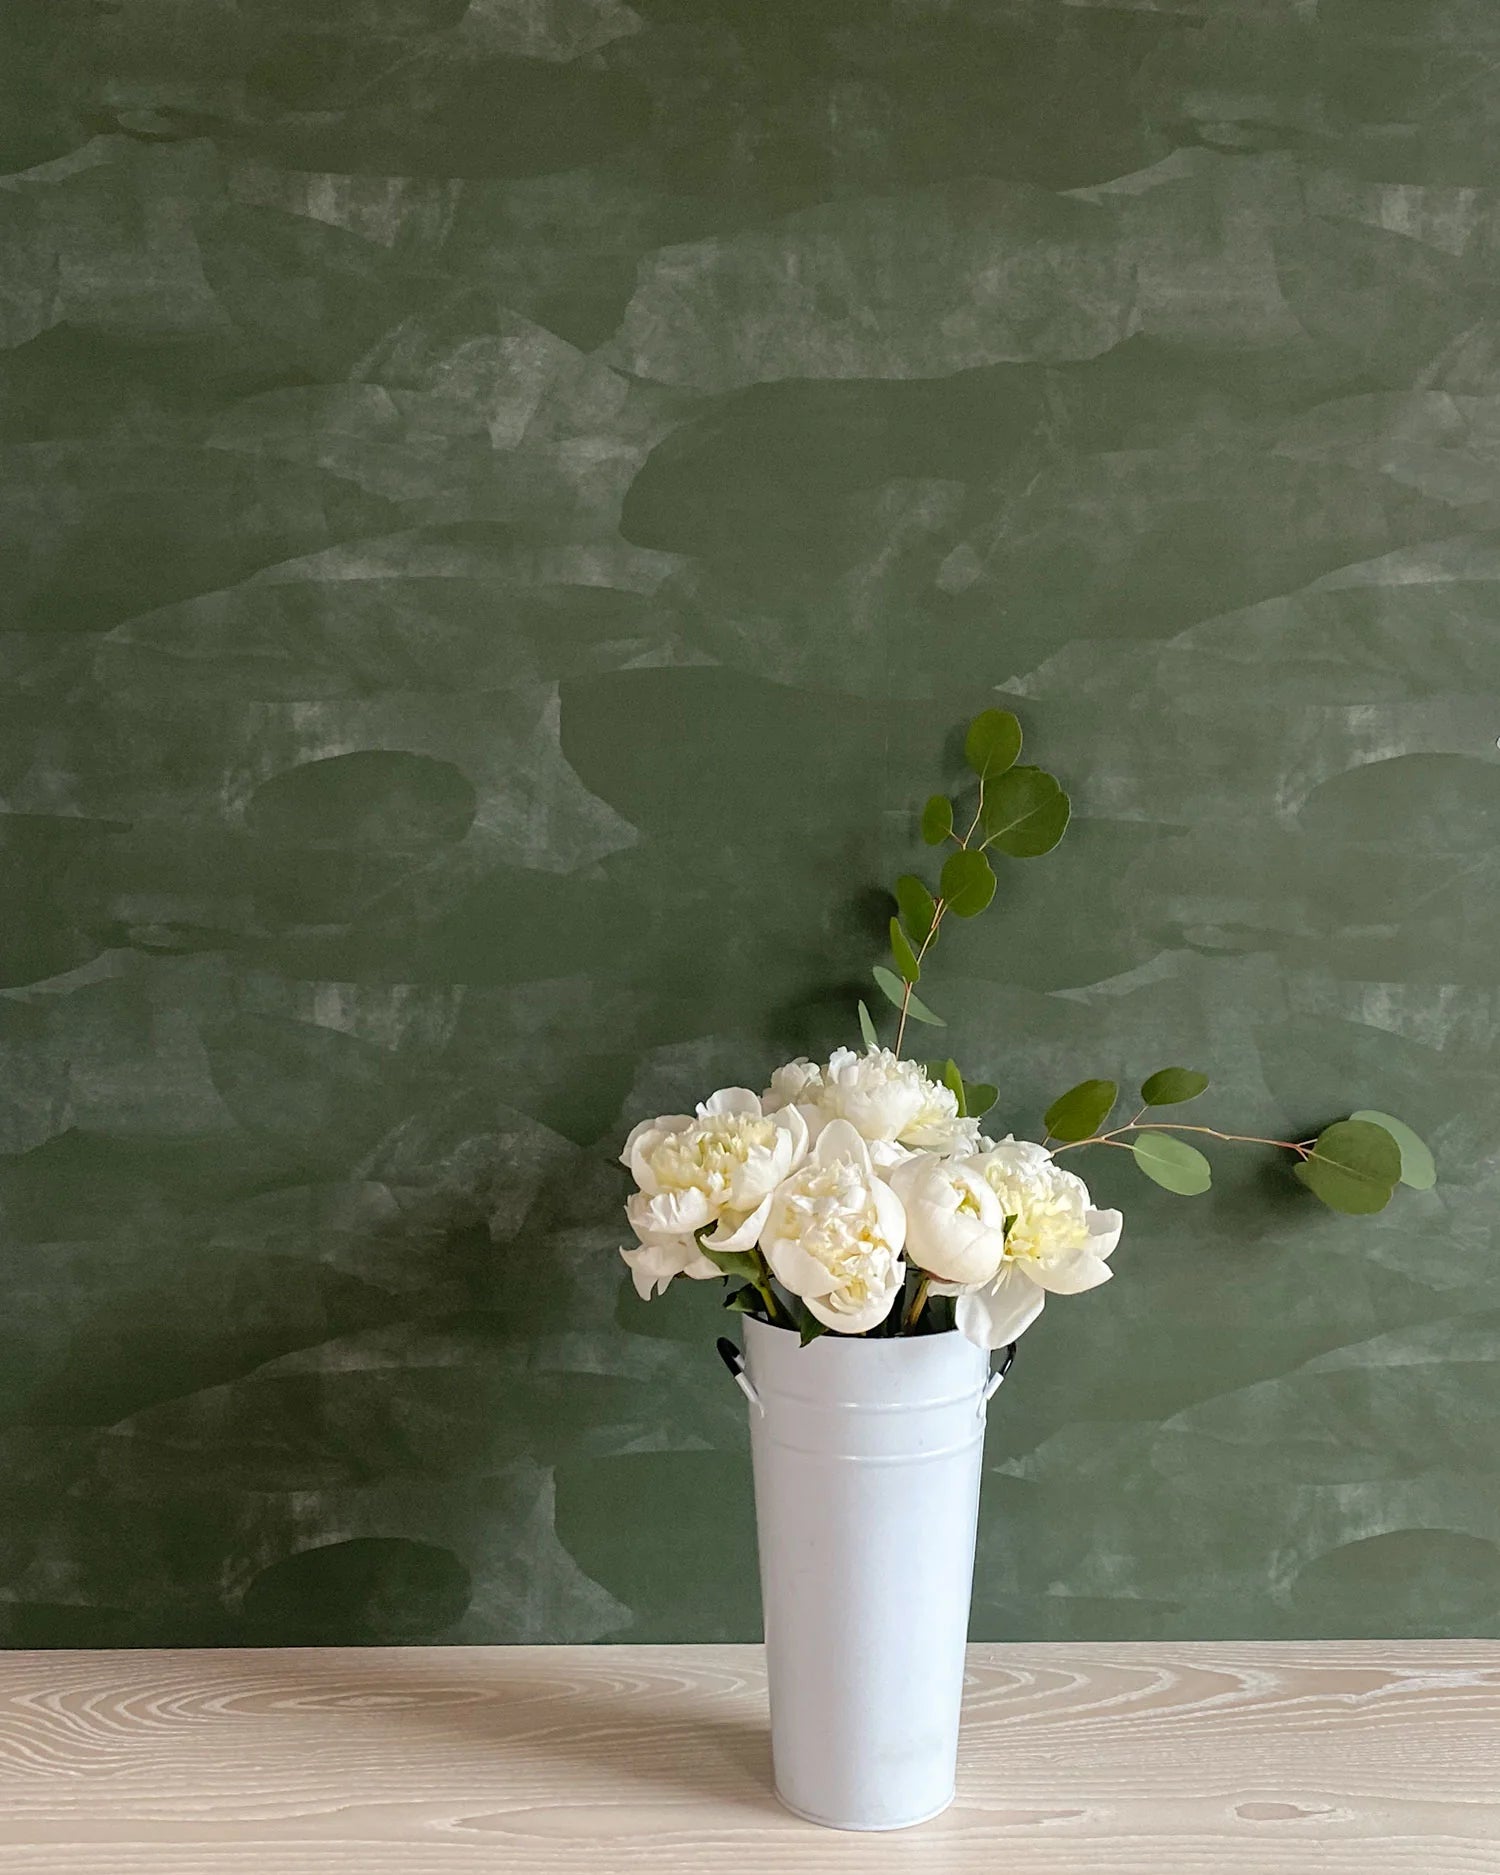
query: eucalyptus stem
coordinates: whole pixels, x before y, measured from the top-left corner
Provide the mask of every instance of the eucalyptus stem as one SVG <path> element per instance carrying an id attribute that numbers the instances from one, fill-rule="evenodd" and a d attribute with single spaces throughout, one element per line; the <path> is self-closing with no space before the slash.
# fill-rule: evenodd
<path id="1" fill-rule="evenodd" d="M 1132 1132 L 1188 1132 L 1204 1134 L 1230 1143 L 1254 1143 L 1291 1151 L 1304 1160 L 1310 1157 L 1314 1142 L 1293 1142 L 1265 1137 L 1225 1132 L 1208 1126 L 1169 1122 L 1148 1122 L 1142 1125 L 1138 1118 L 1118 1128 L 1077 1141 L 1068 1142 L 1053 1149 L 1053 1156 L 1085 1146 L 1123 1144 L 1122 1135 Z"/>
<path id="2" fill-rule="evenodd" d="M 936 936 L 947 909 L 947 901 L 940 895 L 935 898 L 932 922 L 916 953 L 917 962 L 920 966 Z M 915 987 L 913 981 L 906 980 L 899 1014 L 894 1053 L 900 1057 L 911 999 Z M 981 821 L 984 798 L 984 781 L 981 777 L 975 814 L 967 833 L 962 837 L 953 835 L 957 847 L 965 851 Z"/>

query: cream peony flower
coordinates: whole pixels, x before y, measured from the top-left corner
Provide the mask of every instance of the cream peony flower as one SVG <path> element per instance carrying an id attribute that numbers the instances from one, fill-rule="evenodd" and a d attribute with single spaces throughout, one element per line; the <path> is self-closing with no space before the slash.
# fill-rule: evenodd
<path id="1" fill-rule="evenodd" d="M 831 1120 L 846 1119 L 866 1141 L 877 1169 L 895 1165 L 915 1151 L 972 1155 L 979 1142 L 978 1121 L 959 1118 L 956 1098 L 948 1088 L 931 1080 L 919 1063 L 898 1057 L 891 1050 L 876 1048 L 862 1054 L 844 1047 L 835 1051 L 824 1068 L 800 1059 L 779 1068 L 763 1101 L 767 1112 L 795 1102 L 801 1108 L 813 1140 Z"/>
<path id="2" fill-rule="evenodd" d="M 823 1069 L 804 1057 L 799 1057 L 778 1068 L 774 1073 L 769 1087 L 761 1097 L 763 1112 L 770 1115 L 792 1104 L 816 1102 L 823 1085 Z"/>
<path id="3" fill-rule="evenodd" d="M 866 1142 L 849 1122 L 836 1119 L 824 1125 L 807 1163 L 784 1181 L 772 1198 L 761 1246 L 775 1277 L 827 1327 L 842 1334 L 859 1334 L 883 1321 L 901 1293 L 906 1272 L 901 1256 L 907 1227 L 903 1206 L 888 1184 L 876 1176 Z"/>
<path id="4" fill-rule="evenodd" d="M 757 1095 L 745 1088 L 721 1089 L 698 1108 L 696 1116 L 670 1115 L 640 1123 L 631 1133 L 621 1156 L 640 1189 L 627 1203 L 627 1217 L 643 1245 L 688 1238 L 713 1226 L 713 1248 L 741 1251 L 753 1247 L 764 1223 L 772 1192 L 804 1161 L 808 1148 L 808 1126 L 796 1105 L 767 1116 Z"/>
<path id="5" fill-rule="evenodd" d="M 1005 1213 L 994 1190 L 972 1163 L 918 1152 L 893 1168 L 887 1176 L 905 1210 L 907 1222 L 905 1249 L 908 1260 L 944 1283 L 967 1286 L 991 1282 L 998 1273 L 1005 1253 Z"/>
<path id="6" fill-rule="evenodd" d="M 1011 1342 L 1040 1315 L 1047 1291 L 1064 1294 L 1080 1293 L 1109 1279 L 1108 1258 L 1118 1242 L 1123 1222 L 1119 1211 L 1094 1209 L 1084 1180 L 1055 1164 L 1051 1152 L 1036 1143 L 1007 1139 L 966 1162 L 988 1184 L 1009 1221 L 1004 1262 L 992 1281 L 970 1290 L 942 1284 L 941 1293 L 959 1293 L 955 1319 L 960 1330 L 979 1345 L 991 1349 Z"/>

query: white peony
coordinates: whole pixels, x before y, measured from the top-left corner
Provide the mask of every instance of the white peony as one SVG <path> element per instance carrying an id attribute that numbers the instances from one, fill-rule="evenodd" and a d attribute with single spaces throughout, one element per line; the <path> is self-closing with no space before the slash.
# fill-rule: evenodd
<path id="1" fill-rule="evenodd" d="M 767 1116 L 757 1095 L 745 1088 L 721 1089 L 698 1108 L 696 1116 L 670 1115 L 640 1123 L 631 1133 L 621 1156 L 640 1188 L 627 1203 L 627 1216 L 643 1245 L 691 1237 L 714 1226 L 713 1247 L 742 1251 L 755 1246 L 775 1188 L 804 1161 L 808 1147 L 807 1123 L 795 1105 Z"/>
<path id="2" fill-rule="evenodd" d="M 887 1176 L 907 1215 L 905 1251 L 909 1260 L 942 1282 L 969 1287 L 994 1281 L 1005 1254 L 1005 1212 L 995 1191 L 973 1163 L 919 1152 L 893 1168 Z"/>
<path id="3" fill-rule="evenodd" d="M 906 1274 L 902 1256 L 906 1227 L 904 1208 L 890 1186 L 877 1176 L 865 1141 L 848 1121 L 831 1120 L 822 1127 L 808 1162 L 786 1179 L 774 1194 L 762 1238 L 762 1249 L 777 1280 L 828 1328 L 843 1334 L 860 1334 L 884 1320 L 901 1292 Z"/>
<path id="4" fill-rule="evenodd" d="M 1118 1242 L 1123 1222 L 1119 1211 L 1094 1209 L 1084 1180 L 1056 1164 L 1049 1150 L 1035 1143 L 1008 1139 L 967 1161 L 991 1188 L 1009 1222 L 1005 1259 L 992 1281 L 960 1292 L 955 1316 L 961 1332 L 989 1349 L 1010 1343 L 1041 1314 L 1046 1292 L 1077 1294 L 1103 1283 L 1110 1275 L 1107 1259 Z M 955 1286 L 943 1285 L 941 1293 L 957 1293 Z"/>
<path id="5" fill-rule="evenodd" d="M 832 1120 L 845 1119 L 868 1142 L 876 1168 L 897 1164 L 913 1151 L 972 1154 L 979 1142 L 978 1121 L 959 1118 L 955 1094 L 929 1077 L 920 1064 L 878 1047 L 863 1054 L 843 1047 L 835 1051 L 824 1068 L 800 1059 L 778 1069 L 763 1101 L 768 1112 L 794 1102 L 801 1108 L 813 1139 Z"/>
<path id="6" fill-rule="evenodd" d="M 778 1068 L 772 1076 L 770 1086 L 762 1096 L 762 1110 L 769 1115 L 793 1104 L 816 1102 L 823 1084 L 823 1068 L 800 1056 Z"/>

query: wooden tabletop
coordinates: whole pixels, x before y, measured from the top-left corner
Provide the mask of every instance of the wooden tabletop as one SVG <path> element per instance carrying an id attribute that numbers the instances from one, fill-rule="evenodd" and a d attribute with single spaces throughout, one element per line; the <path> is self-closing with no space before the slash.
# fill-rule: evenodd
<path id="1" fill-rule="evenodd" d="M 915 1831 L 855 1838 L 804 1824 L 780 1809 L 770 1791 L 762 1654 L 751 1647 L 680 1647 L 19 1653 L 0 1656 L 0 1870 L 115 1875 L 151 1872 L 503 1875 L 775 1875 L 839 1869 L 976 1875 L 1500 1875 L 1500 1642 L 993 1646 L 974 1648 L 957 1805 Z"/>

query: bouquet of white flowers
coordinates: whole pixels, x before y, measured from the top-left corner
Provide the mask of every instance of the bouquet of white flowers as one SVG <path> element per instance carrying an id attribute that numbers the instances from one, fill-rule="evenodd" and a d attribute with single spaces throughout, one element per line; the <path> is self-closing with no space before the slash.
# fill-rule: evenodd
<path id="1" fill-rule="evenodd" d="M 643 1299 L 659 1293 L 677 1276 L 727 1281 L 726 1306 L 802 1335 L 912 1335 L 956 1329 L 986 1350 L 1012 1343 L 1041 1313 L 1047 1293 L 1076 1294 L 1106 1282 L 1123 1223 L 1120 1211 L 1094 1208 L 1084 1179 L 1058 1163 L 1060 1154 L 1091 1145 L 1125 1149 L 1145 1177 L 1187 1197 L 1210 1189 L 1211 1163 L 1183 1134 L 1275 1147 L 1292 1154 L 1299 1179 L 1330 1207 L 1353 1215 L 1381 1210 L 1399 1182 L 1426 1188 L 1436 1179 L 1431 1154 L 1409 1127 L 1385 1114 L 1362 1110 L 1301 1141 L 1268 1139 L 1160 1117 L 1208 1089 L 1205 1074 L 1173 1066 L 1146 1077 L 1134 1119 L 1109 1127 L 1120 1091 L 1114 1080 L 1083 1080 L 1046 1109 L 1042 1142 L 985 1136 L 979 1122 L 997 1104 L 996 1086 L 966 1080 L 953 1060 L 925 1065 L 900 1055 L 909 1020 L 945 1026 L 914 991 L 947 916 L 974 917 L 989 907 L 997 885 L 990 852 L 1024 860 L 1048 852 L 1061 841 L 1069 820 L 1069 799 L 1051 775 L 1019 764 L 1021 726 L 1010 712 L 989 709 L 969 726 L 964 753 L 973 776 L 966 799 L 935 794 L 921 813 L 926 844 L 948 848 L 935 890 L 913 873 L 896 880 L 890 930 L 892 964 L 876 965 L 873 980 L 897 1013 L 894 1047 L 883 1046 L 867 1004 L 857 1004 L 865 1052 L 840 1047 L 822 1064 L 799 1058 L 778 1068 L 764 1092 L 730 1086 L 686 1113 L 645 1120 L 634 1128 L 621 1155 L 638 1188 L 626 1208 L 637 1243 L 621 1252 Z"/>

